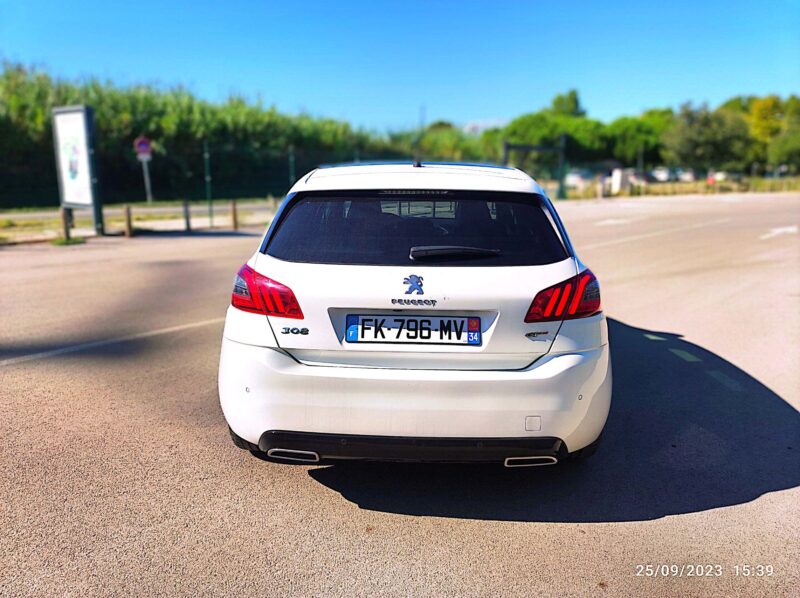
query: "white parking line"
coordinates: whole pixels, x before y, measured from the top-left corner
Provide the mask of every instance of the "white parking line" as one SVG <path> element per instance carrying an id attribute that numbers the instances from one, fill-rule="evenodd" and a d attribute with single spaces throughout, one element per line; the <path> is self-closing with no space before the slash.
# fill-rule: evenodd
<path id="1" fill-rule="evenodd" d="M 723 373 L 717 370 L 708 370 L 707 374 L 726 387 L 733 391 L 739 392 L 742 390 L 742 386 L 735 380 Z"/>
<path id="2" fill-rule="evenodd" d="M 678 232 L 697 229 L 721 224 L 730 220 L 730 218 L 723 218 L 706 222 L 698 223 L 691 225 L 660 230 L 642 234 L 629 236 L 591 244 L 578 246 L 578 249 L 593 249 L 621 244 L 623 243 L 656 237 Z"/>
<path id="3" fill-rule="evenodd" d="M 613 226 L 632 223 L 632 219 L 620 218 L 608 218 L 603 220 L 602 220 L 595 223 L 595 226 Z"/>
<path id="4" fill-rule="evenodd" d="M 19 356 L 3 360 L 0 360 L 0 367 L 67 354 L 110 345 L 167 334 L 219 323 L 224 321 L 224 317 L 207 320 L 160 329 L 114 338 L 78 344 L 42 352 Z"/>
<path id="5" fill-rule="evenodd" d="M 766 240 L 785 234 L 794 234 L 798 233 L 798 226 L 796 225 L 789 226 L 772 228 L 771 228 L 769 232 L 764 234 L 759 237 L 760 240 Z"/>
<path id="6" fill-rule="evenodd" d="M 665 341 L 668 339 L 652 334 L 647 333 L 643 336 L 649 340 L 656 341 Z"/>
<path id="7" fill-rule="evenodd" d="M 700 362 L 703 360 L 689 352 L 681 349 L 670 348 L 669 351 L 684 360 L 688 362 Z"/>

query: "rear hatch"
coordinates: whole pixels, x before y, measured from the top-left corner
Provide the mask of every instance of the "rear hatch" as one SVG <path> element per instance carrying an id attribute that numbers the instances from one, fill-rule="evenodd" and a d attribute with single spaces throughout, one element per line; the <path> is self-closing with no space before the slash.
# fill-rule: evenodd
<path id="1" fill-rule="evenodd" d="M 311 365 L 423 369 L 515 369 L 524 368 L 549 350 L 561 324 L 560 320 L 527 324 L 524 319 L 537 292 L 577 275 L 575 259 L 570 258 L 539 195 L 525 194 L 448 191 L 425 192 L 334 192 L 294 197 L 275 224 L 265 248 L 252 265 L 257 272 L 291 289 L 302 311 L 302 319 L 268 316 L 279 345 L 301 362 Z"/>

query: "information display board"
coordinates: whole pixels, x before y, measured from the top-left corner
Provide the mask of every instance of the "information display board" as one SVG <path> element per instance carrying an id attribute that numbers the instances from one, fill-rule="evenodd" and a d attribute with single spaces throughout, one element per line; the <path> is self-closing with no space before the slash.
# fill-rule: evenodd
<path id="1" fill-rule="evenodd" d="M 53 111 L 53 124 L 54 144 L 61 204 L 64 208 L 92 209 L 94 214 L 95 228 L 98 234 L 103 234 L 102 210 L 96 190 L 96 182 L 93 159 L 93 141 L 92 136 L 93 128 L 91 107 L 80 105 L 76 106 L 57 107 Z"/>

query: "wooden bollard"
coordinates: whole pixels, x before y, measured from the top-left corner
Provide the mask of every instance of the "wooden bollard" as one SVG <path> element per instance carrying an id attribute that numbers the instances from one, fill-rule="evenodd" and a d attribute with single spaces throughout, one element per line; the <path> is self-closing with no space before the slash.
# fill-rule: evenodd
<path id="1" fill-rule="evenodd" d="M 125 229 L 124 231 L 125 237 L 130 238 L 134 236 L 134 231 L 132 221 L 131 206 L 126 204 L 124 207 L 124 221 Z"/>
<path id="2" fill-rule="evenodd" d="M 231 201 L 231 214 L 232 228 L 234 231 L 238 231 L 239 225 L 238 220 L 238 216 L 236 200 L 235 199 Z"/>
<path id="3" fill-rule="evenodd" d="M 188 201 L 183 201 L 183 211 L 185 222 L 185 232 L 191 232 L 190 210 Z"/>

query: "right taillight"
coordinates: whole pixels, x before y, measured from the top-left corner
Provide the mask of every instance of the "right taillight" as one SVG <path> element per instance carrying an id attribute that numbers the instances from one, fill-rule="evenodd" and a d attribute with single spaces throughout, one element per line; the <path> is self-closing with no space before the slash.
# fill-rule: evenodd
<path id="1" fill-rule="evenodd" d="M 289 287 L 260 274 L 245 264 L 235 276 L 231 304 L 238 309 L 255 313 L 286 318 L 303 319 L 303 313 L 293 292 Z"/>
<path id="2" fill-rule="evenodd" d="M 593 273 L 587 269 L 576 276 L 541 291 L 536 295 L 524 319 L 525 323 L 552 321 L 587 317 L 598 313 L 601 308 L 600 291 L 598 282 Z"/>

